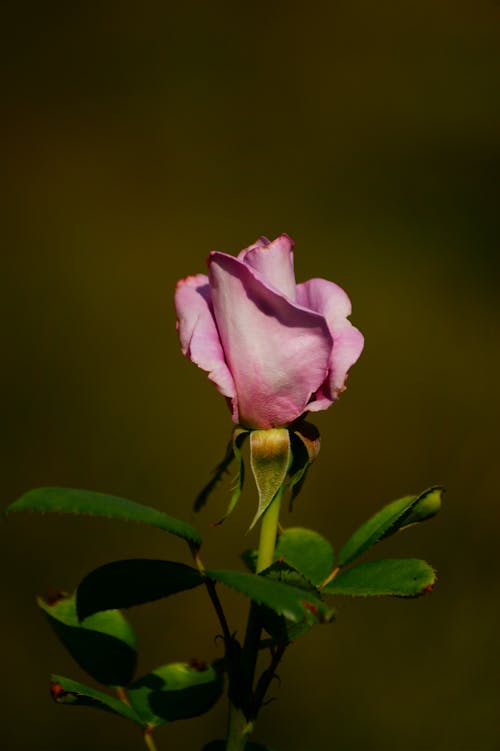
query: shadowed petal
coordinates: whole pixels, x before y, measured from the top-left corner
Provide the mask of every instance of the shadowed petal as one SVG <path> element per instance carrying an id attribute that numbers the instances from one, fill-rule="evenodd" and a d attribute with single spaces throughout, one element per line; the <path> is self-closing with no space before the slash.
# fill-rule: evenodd
<path id="1" fill-rule="evenodd" d="M 295 302 L 296 296 L 296 285 L 294 271 L 293 249 L 294 243 L 288 235 L 282 234 L 270 243 L 262 245 L 256 245 L 246 250 L 244 256 L 239 258 L 253 268 L 267 284 L 273 287 Z"/>
<path id="2" fill-rule="evenodd" d="M 322 314 L 327 322 L 334 341 L 330 359 L 330 366 L 328 378 L 316 394 L 316 399 L 307 406 L 309 411 L 318 411 L 327 408 L 338 396 L 344 389 L 348 370 L 358 359 L 363 349 L 364 339 L 360 331 L 353 326 L 347 318 L 351 311 L 351 303 L 346 293 L 337 284 L 321 279 L 312 279 L 297 286 L 297 299 L 299 303 Z"/>
<path id="3" fill-rule="evenodd" d="M 215 383 L 219 391 L 226 397 L 235 399 L 236 393 L 233 378 L 225 360 L 223 351 L 212 310 L 209 285 L 207 276 L 200 274 L 181 279 L 177 284 L 175 295 L 175 304 L 178 320 L 177 325 L 182 352 L 189 357 L 192 361 L 209 374 L 209 379 Z"/>
<path id="4" fill-rule="evenodd" d="M 209 276 L 213 309 L 227 363 L 233 376 L 238 398 L 240 422 L 250 427 L 267 428 L 286 425 L 302 414 L 312 394 L 316 392 L 327 376 L 333 340 L 323 316 L 294 304 L 280 293 L 265 284 L 260 276 L 245 262 L 232 256 L 216 252 L 211 254 L 209 261 Z"/>

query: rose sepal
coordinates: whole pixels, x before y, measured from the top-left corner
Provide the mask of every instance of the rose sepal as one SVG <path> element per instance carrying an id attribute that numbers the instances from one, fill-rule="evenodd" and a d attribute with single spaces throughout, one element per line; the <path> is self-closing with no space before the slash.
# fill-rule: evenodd
<path id="1" fill-rule="evenodd" d="M 250 525 L 250 531 L 262 516 L 285 483 L 292 459 L 290 434 L 287 428 L 274 428 L 266 430 L 253 430 L 250 434 L 250 460 L 252 471 L 256 484 L 259 498 L 257 511 Z"/>

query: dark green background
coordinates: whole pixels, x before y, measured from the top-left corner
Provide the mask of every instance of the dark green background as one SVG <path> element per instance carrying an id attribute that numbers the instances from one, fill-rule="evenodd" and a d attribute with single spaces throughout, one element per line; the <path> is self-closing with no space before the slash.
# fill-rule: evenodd
<path id="1" fill-rule="evenodd" d="M 3 144 L 7 178 L 2 231 L 2 497 L 4 505 L 32 486 L 54 484 L 87 487 L 145 501 L 192 521 L 191 501 L 220 457 L 232 426 L 224 402 L 204 375 L 180 355 L 174 324 L 173 289 L 177 278 L 202 270 L 209 249 L 235 253 L 261 234 L 289 233 L 296 241 L 297 279 L 321 276 L 345 286 L 353 302 L 353 320 L 366 335 L 366 348 L 338 405 L 314 418 L 323 435 L 322 452 L 290 523 L 316 528 L 339 545 L 357 524 L 386 501 L 439 482 L 449 489 L 442 516 L 385 544 L 386 554 L 426 557 L 439 569 L 440 584 L 432 595 L 416 601 L 338 601 L 338 624 L 318 630 L 291 649 L 273 693 L 280 698 L 264 712 L 256 736 L 280 751 L 307 751 L 330 747 L 340 751 L 495 751 L 498 716 L 498 580 L 494 572 L 498 546 L 498 353 L 497 179 L 500 159 L 498 2 L 412 2 L 17 3 L 4 6 Z M 58 707 L 48 698 L 47 675 L 51 670 L 81 678 L 36 609 L 33 595 L 51 588 L 72 588 L 89 569 L 114 558 L 129 556 L 186 557 L 183 544 L 158 532 L 112 522 L 26 516 L 2 526 L 2 743 L 8 751 L 142 749 L 141 737 L 122 721 L 89 711 Z M 131 612 L 141 645 L 141 671 L 165 661 L 219 655 L 212 637 L 218 627 L 201 590 Z M 238 550 L 255 542 L 255 535 L 243 536 L 256 504 L 249 487 L 235 515 L 221 529 L 208 526 L 224 508 L 225 490 L 195 523 L 207 538 L 205 557 L 212 567 L 238 565 Z M 222 704 L 208 716 L 161 730 L 158 747 L 198 751 L 205 741 L 223 734 L 226 708 Z M 243 599 L 226 597 L 234 627 L 243 628 Z"/>

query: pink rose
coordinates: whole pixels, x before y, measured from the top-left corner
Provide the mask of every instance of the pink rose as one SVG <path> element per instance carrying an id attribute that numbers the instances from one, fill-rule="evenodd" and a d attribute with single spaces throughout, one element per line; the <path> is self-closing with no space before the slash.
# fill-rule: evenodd
<path id="1" fill-rule="evenodd" d="M 308 411 L 318 411 L 328 408 L 344 388 L 348 369 L 358 359 L 363 347 L 363 336 L 347 319 L 351 312 L 350 300 L 342 289 L 334 283 L 317 278 L 296 285 L 293 264 L 293 241 L 285 233 L 272 241 L 262 238 L 235 257 L 221 252 L 212 252 L 208 260 L 209 274 L 191 276 L 178 281 L 175 297 L 178 330 L 183 353 L 206 372 L 231 405 L 233 421 L 247 427 L 263 429 L 286 426 Z"/>

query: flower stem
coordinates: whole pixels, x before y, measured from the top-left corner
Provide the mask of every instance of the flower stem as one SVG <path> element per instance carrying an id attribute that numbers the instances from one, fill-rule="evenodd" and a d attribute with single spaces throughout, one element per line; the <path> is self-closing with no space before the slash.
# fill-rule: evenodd
<path id="1" fill-rule="evenodd" d="M 198 570 L 204 578 L 204 582 L 209 596 L 220 623 L 223 635 L 226 653 L 226 656 L 231 647 L 232 639 L 231 635 L 222 605 L 216 590 L 215 583 L 206 576 L 205 571 L 205 567 L 201 559 L 198 549 L 190 546 L 191 552 Z"/>
<path id="2" fill-rule="evenodd" d="M 226 744 L 226 751 L 243 751 L 253 728 L 253 723 L 248 723 L 242 710 L 230 704 L 229 708 L 228 725 Z"/>
<path id="3" fill-rule="evenodd" d="M 241 660 L 241 695 L 246 713 L 230 702 L 226 751 L 243 751 L 249 736 L 253 728 L 253 719 L 258 708 L 254 706 L 253 687 L 260 643 L 261 630 L 258 605 L 251 603 Z M 268 567 L 273 563 L 276 540 L 278 529 L 282 490 L 280 489 L 262 517 L 256 572 L 259 573 Z"/>
<path id="4" fill-rule="evenodd" d="M 257 574 L 271 565 L 273 561 L 278 527 L 282 490 L 281 488 L 262 517 L 256 569 Z M 261 629 L 258 616 L 259 607 L 252 602 L 248 619 L 242 656 L 242 671 L 247 695 L 251 694 L 253 685 L 260 641 Z"/>
<path id="5" fill-rule="evenodd" d="M 256 573 L 259 573 L 273 563 L 276 540 L 278 529 L 281 500 L 283 489 L 281 487 L 262 517 L 261 528 Z"/>

